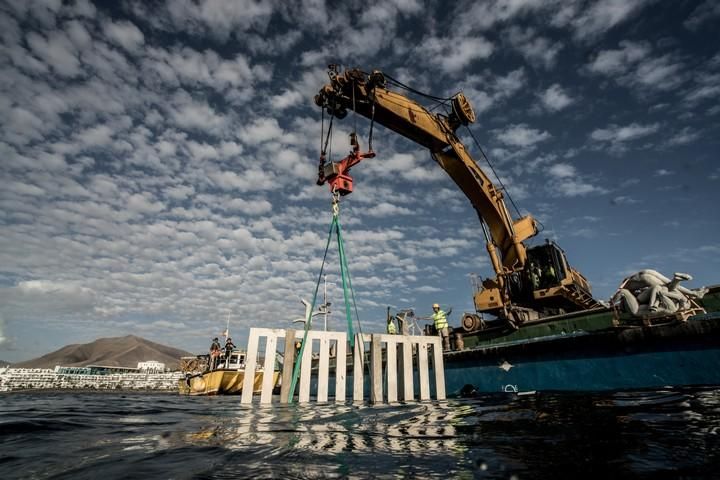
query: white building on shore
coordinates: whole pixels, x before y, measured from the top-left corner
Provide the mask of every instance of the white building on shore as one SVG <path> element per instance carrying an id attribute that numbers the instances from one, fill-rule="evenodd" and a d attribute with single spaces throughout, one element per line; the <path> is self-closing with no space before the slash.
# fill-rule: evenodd
<path id="1" fill-rule="evenodd" d="M 166 367 L 164 363 L 152 360 L 151 361 L 139 362 L 137 366 L 138 371 L 142 372 L 153 373 L 162 373 L 166 371 Z"/>

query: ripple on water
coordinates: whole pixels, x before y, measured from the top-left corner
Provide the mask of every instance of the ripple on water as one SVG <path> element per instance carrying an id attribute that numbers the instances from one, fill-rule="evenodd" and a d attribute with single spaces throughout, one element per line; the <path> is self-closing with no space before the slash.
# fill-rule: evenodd
<path id="1" fill-rule="evenodd" d="M 694 389 L 582 394 L 544 393 L 521 397 L 505 394 L 479 396 L 473 399 L 372 406 L 351 404 L 240 406 L 237 397 L 204 398 L 146 394 L 70 393 L 4 395 L 0 419 L 0 478 L 268 478 L 379 478 L 402 477 L 443 478 L 553 478 L 585 475 L 596 470 L 612 477 L 667 475 L 714 476 L 720 444 L 720 389 Z"/>

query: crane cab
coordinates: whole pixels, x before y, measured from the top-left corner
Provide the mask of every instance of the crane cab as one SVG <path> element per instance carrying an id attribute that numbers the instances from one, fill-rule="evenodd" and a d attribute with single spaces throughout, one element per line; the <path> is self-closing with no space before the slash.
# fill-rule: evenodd
<path id="1" fill-rule="evenodd" d="M 533 247 L 527 250 L 527 260 L 525 268 L 525 272 L 526 276 L 530 281 L 533 291 L 541 289 L 545 289 L 560 285 L 564 279 L 568 276 L 568 267 L 566 257 L 564 252 L 556 243 L 547 240 L 544 245 Z"/>
<path id="2" fill-rule="evenodd" d="M 582 275 L 569 265 L 564 251 L 554 242 L 547 240 L 545 244 L 536 246 L 527 249 L 527 260 L 522 270 L 510 274 L 508 278 L 508 286 L 510 294 L 518 306 L 531 309 L 537 311 L 539 317 L 543 317 L 598 307 L 600 304 L 592 297 L 589 283 Z"/>

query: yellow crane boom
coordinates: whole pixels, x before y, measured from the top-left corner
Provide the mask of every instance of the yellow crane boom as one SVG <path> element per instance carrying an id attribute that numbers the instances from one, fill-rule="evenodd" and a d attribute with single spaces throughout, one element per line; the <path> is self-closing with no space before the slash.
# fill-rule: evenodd
<path id="1" fill-rule="evenodd" d="M 475 122 L 475 114 L 467 98 L 461 92 L 452 98 L 452 111 L 448 114 L 432 112 L 411 98 L 387 88 L 386 77 L 377 70 L 367 74 L 357 69 L 350 69 L 341 73 L 332 65 L 329 71 L 330 82 L 323 87 L 315 98 L 316 104 L 338 118 L 343 118 L 350 109 L 427 148 L 435 160 L 449 175 L 469 200 L 479 216 L 484 233 L 486 248 L 497 278 L 483 281 L 483 289 L 474 296 L 477 310 L 520 321 L 538 317 L 524 310 L 540 312 L 553 308 L 569 311 L 597 306 L 597 302 L 585 299 L 579 302 L 573 299 L 577 291 L 590 299 L 588 282 L 579 273 L 567 266 L 562 252 L 556 270 L 564 270 L 564 275 L 552 292 L 544 292 L 535 299 L 537 288 L 533 288 L 529 296 L 526 287 L 523 294 L 511 284 L 521 278 L 516 272 L 522 272 L 528 281 L 531 276 L 528 260 L 528 250 L 523 242 L 538 233 L 537 221 L 529 214 L 514 220 L 506 206 L 503 194 L 476 163 L 455 133 L 459 127 Z M 550 298 L 561 298 L 554 303 Z"/>

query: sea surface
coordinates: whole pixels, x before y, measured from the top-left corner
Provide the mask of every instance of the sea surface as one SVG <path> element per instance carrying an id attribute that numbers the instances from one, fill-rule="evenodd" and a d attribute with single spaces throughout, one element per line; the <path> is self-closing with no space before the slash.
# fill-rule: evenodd
<path id="1" fill-rule="evenodd" d="M 240 406 L 238 397 L 183 397 L 175 394 L 53 391 L 0 394 L 0 479 L 87 479 L 362 478 L 498 478 L 502 479 L 575 478 L 720 478 L 720 387 L 629 392 L 587 393 L 486 394 L 470 399 L 388 405 L 306 405 Z"/>

